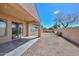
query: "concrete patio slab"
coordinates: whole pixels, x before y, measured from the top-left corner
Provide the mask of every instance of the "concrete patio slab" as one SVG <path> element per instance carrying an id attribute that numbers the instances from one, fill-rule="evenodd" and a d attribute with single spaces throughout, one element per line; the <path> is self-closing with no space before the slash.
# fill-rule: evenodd
<path id="1" fill-rule="evenodd" d="M 53 33 L 42 33 L 40 40 L 37 41 L 39 42 L 37 42 L 29 49 L 22 54 L 22 56 L 79 56 L 79 48 L 74 45 L 66 40 L 58 36 L 57 36 Z"/>
<path id="2" fill-rule="evenodd" d="M 1 44 L 0 45 L 0 56 L 4 56 L 2 55 L 9 56 L 18 56 L 22 54 L 23 52 L 24 54 L 24 51 L 31 47 L 39 38 L 38 38 L 34 36 L 30 37 L 27 37 L 31 39 L 23 38 L 11 41 Z"/>
<path id="3" fill-rule="evenodd" d="M 31 36 L 23 37 L 23 36 L 20 38 L 25 39 L 29 39 L 34 38 L 32 39 L 37 38 L 39 37 L 37 36 Z"/>
<path id="4" fill-rule="evenodd" d="M 9 52 L 15 49 L 21 45 L 31 40 L 25 39 L 19 39 L 17 40 L 11 41 L 1 44 L 0 45 L 0 55 L 4 55 Z"/>
<path id="5" fill-rule="evenodd" d="M 28 50 L 34 43 L 38 41 L 39 38 L 35 38 L 37 39 L 33 39 L 27 42 L 13 50 L 5 54 L 4 56 L 18 56 L 22 55 L 26 50 L 27 52 L 27 48 Z"/>

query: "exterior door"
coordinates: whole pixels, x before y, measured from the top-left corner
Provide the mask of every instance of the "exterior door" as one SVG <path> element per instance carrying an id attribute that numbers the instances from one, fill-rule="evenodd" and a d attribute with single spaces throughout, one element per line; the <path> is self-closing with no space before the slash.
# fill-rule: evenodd
<path id="1" fill-rule="evenodd" d="M 20 39 L 21 35 L 22 37 L 23 31 L 23 25 L 19 23 L 13 22 L 12 23 L 12 38 L 13 40 Z"/>

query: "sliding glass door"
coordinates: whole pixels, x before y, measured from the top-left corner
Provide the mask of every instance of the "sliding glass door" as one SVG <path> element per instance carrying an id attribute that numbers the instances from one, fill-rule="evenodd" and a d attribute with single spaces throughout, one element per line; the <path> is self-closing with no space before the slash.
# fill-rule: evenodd
<path id="1" fill-rule="evenodd" d="M 19 23 L 13 22 L 12 23 L 12 39 L 14 40 L 18 39 L 22 36 L 23 32 L 23 25 Z"/>

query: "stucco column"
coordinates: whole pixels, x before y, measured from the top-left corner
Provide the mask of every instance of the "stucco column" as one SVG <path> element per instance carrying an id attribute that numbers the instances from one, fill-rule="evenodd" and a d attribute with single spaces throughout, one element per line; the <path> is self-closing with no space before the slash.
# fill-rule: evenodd
<path id="1" fill-rule="evenodd" d="M 26 22 L 26 36 L 29 36 L 29 24 L 30 23 Z"/>
<path id="2" fill-rule="evenodd" d="M 42 36 L 41 35 L 41 26 L 39 22 L 38 29 L 38 37 Z"/>
<path id="3" fill-rule="evenodd" d="M 7 21 L 7 35 L 9 40 L 12 40 L 12 18 L 8 18 Z"/>

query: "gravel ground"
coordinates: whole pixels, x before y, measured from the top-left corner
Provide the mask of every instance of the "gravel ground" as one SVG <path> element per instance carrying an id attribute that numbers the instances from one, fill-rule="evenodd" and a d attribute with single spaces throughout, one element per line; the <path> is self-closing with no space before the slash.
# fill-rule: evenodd
<path id="1" fill-rule="evenodd" d="M 79 54 L 79 48 L 70 43 L 62 38 L 57 36 L 52 33 L 42 33 L 42 36 L 41 37 L 31 48 L 24 52 L 25 53 L 21 56 L 78 56 Z"/>

